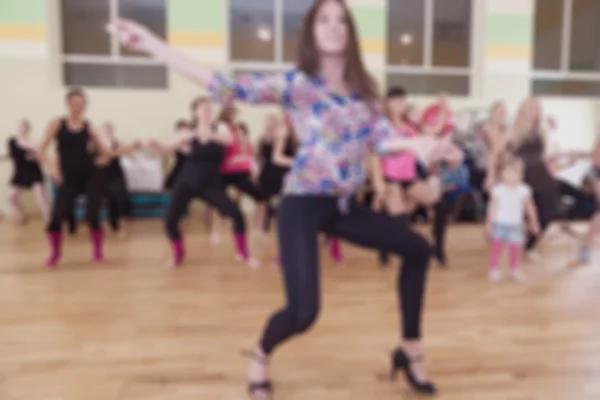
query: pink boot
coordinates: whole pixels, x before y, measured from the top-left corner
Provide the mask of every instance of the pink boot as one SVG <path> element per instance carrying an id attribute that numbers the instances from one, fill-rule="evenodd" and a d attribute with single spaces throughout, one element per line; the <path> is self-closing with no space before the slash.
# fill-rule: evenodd
<path id="1" fill-rule="evenodd" d="M 344 262 L 344 258 L 342 253 L 339 239 L 335 238 L 330 238 L 330 254 L 334 261 L 338 264 L 343 264 Z"/>
<path id="2" fill-rule="evenodd" d="M 249 253 L 247 247 L 247 242 L 245 233 L 236 233 L 235 235 L 235 239 L 237 254 L 241 261 L 246 262 L 249 260 Z"/>
<path id="3" fill-rule="evenodd" d="M 173 266 L 180 266 L 183 262 L 185 257 L 185 253 L 183 241 L 182 239 L 178 239 L 176 240 L 172 240 L 171 243 L 173 254 Z"/>
<path id="4" fill-rule="evenodd" d="M 103 252 L 103 232 L 99 230 L 97 231 L 90 231 L 90 237 L 92 242 L 93 248 L 93 261 L 96 263 L 100 263 L 104 261 Z"/>
<path id="5" fill-rule="evenodd" d="M 48 240 L 50 245 L 51 251 L 50 255 L 46 262 L 46 266 L 50 267 L 54 267 L 59 261 L 61 257 L 62 238 L 62 234 L 59 232 L 48 232 Z"/>

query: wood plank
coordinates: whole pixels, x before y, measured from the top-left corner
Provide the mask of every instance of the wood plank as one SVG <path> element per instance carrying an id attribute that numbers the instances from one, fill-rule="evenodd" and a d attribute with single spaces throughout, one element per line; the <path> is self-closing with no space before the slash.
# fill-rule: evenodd
<path id="1" fill-rule="evenodd" d="M 239 353 L 253 345 L 268 315 L 283 301 L 279 272 L 269 263 L 275 256 L 274 242 L 267 246 L 252 242 L 257 255 L 267 262 L 257 271 L 235 263 L 229 238 L 218 248 L 211 247 L 203 227 L 196 220 L 186 224 L 186 242 L 191 256 L 186 267 L 173 272 L 160 267 L 168 252 L 161 221 L 137 221 L 126 240 L 108 236 L 106 246 L 107 264 L 100 268 L 89 263 L 90 247 L 84 225 L 77 237 L 66 239 L 64 262 L 55 273 L 40 267 L 47 250 L 39 221 L 19 228 L 7 221 L 0 224 L 0 355 L 0 397 L 4 400 L 145 400 L 244 399 L 247 362 Z M 600 272 L 597 268 L 571 269 L 566 266 L 578 247 L 574 240 L 552 234 L 541 246 L 542 259 L 535 265 L 525 265 L 529 283 L 491 285 L 486 278 L 486 249 L 480 226 L 452 226 L 448 243 L 453 264 L 450 270 L 431 269 L 425 320 L 425 349 L 430 372 L 441 389 L 441 400 L 600 399 Z M 345 400 L 416 398 L 402 381 L 394 385 L 387 383 L 388 352 L 398 343 L 398 320 L 394 290 L 396 270 L 379 271 L 374 253 L 345 246 L 347 267 L 334 266 L 323 251 L 323 312 L 314 331 L 280 348 L 273 363 L 278 399 Z"/>

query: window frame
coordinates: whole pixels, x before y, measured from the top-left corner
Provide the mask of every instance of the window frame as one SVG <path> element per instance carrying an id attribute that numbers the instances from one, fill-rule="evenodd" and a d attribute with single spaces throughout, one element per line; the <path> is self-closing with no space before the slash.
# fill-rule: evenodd
<path id="1" fill-rule="evenodd" d="M 473 93 L 473 80 L 476 61 L 475 36 L 477 24 L 477 9 L 476 0 L 470 0 L 469 37 L 469 45 L 468 66 L 464 67 L 451 67 L 437 66 L 433 65 L 434 42 L 435 0 L 421 0 L 424 4 L 423 37 L 423 65 L 398 65 L 390 64 L 388 60 L 388 50 L 387 46 L 390 40 L 387 36 L 389 31 L 388 26 L 389 21 L 387 17 L 385 21 L 386 36 L 385 61 L 384 73 L 386 84 L 389 80 L 389 76 L 394 74 L 403 75 L 442 76 L 447 76 L 451 77 L 458 76 L 466 78 L 469 83 L 469 89 L 467 93 L 463 94 L 449 93 L 450 97 L 470 97 Z M 389 9 L 391 0 L 386 0 L 385 5 L 386 9 Z M 416 96 L 429 96 L 432 94 L 415 93 Z"/>
<path id="2" fill-rule="evenodd" d="M 575 98 L 579 97 L 584 98 L 597 97 L 592 95 L 569 95 L 550 93 L 533 93 L 533 89 L 535 81 L 544 80 L 560 82 L 583 81 L 595 83 L 600 83 L 600 70 L 596 72 L 588 71 L 574 71 L 570 70 L 571 40 L 573 34 L 572 27 L 574 4 L 574 0 L 562 0 L 563 11 L 562 12 L 562 21 L 560 37 L 560 64 L 558 69 L 535 69 L 535 59 L 532 59 L 531 65 L 532 65 L 530 84 L 531 86 L 532 94 L 542 96 L 563 96 Z M 535 57 L 535 27 L 534 25 L 533 47 L 532 56 Z M 537 10 L 537 1 L 536 1 L 532 17 L 535 21 Z"/>
<path id="3" fill-rule="evenodd" d="M 283 37 L 284 33 L 284 4 L 285 0 L 271 0 L 274 5 L 273 11 L 274 13 L 272 38 L 274 47 L 274 59 L 271 61 L 242 61 L 234 60 L 231 45 L 232 32 L 231 25 L 231 0 L 224 0 L 226 7 L 226 24 L 227 28 L 226 37 L 226 51 L 228 63 L 228 69 L 230 73 L 234 73 L 238 71 L 253 71 L 261 73 L 266 73 L 279 72 L 291 69 L 295 67 L 295 63 L 284 61 Z"/>
<path id="4" fill-rule="evenodd" d="M 121 46 L 118 39 L 114 35 L 110 35 L 110 54 L 104 55 L 78 54 L 67 54 L 64 48 L 64 31 L 59 27 L 60 40 L 59 44 L 60 50 L 60 66 L 62 70 L 67 64 L 76 65 L 95 65 L 111 67 L 128 66 L 161 66 L 166 68 L 166 63 L 147 57 L 132 55 L 123 55 L 121 51 Z M 103 86 L 93 87 L 102 89 L 107 88 L 133 89 L 148 90 L 164 90 L 169 88 L 168 71 L 167 69 L 167 81 L 165 86 L 157 87 L 146 87 L 142 86 L 138 87 L 118 86 Z M 121 0 L 107 0 L 109 8 L 109 20 L 113 20 L 119 17 L 119 8 Z M 58 11 L 62 25 L 64 16 L 62 9 L 62 0 L 58 3 Z M 167 6 L 169 0 L 165 0 L 165 23 L 167 26 Z M 69 86 L 66 78 L 63 74 L 62 85 Z"/>

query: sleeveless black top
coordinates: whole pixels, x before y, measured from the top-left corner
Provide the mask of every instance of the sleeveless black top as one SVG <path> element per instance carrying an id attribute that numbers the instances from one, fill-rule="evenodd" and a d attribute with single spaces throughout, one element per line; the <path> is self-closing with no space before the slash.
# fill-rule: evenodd
<path id="1" fill-rule="evenodd" d="M 524 174 L 524 181 L 530 186 L 534 192 L 543 193 L 552 193 L 558 191 L 558 184 L 556 180 L 549 170 L 546 163 L 544 155 L 544 141 L 536 134 L 532 139 L 524 141 L 512 149 L 513 154 L 523 160 L 525 169 Z"/>
<path id="2" fill-rule="evenodd" d="M 190 153 L 186 156 L 186 160 L 179 175 L 178 180 L 197 187 L 203 187 L 216 185 L 220 184 L 220 169 L 225 156 L 226 147 L 219 144 L 213 141 L 202 143 L 197 139 L 190 142 Z"/>
<path id="3" fill-rule="evenodd" d="M 262 165 L 263 170 L 271 170 L 284 173 L 289 169 L 286 167 L 284 167 L 274 164 L 272 155 L 274 150 L 274 144 L 269 142 L 262 142 L 259 151 L 259 155 L 260 161 Z M 293 138 L 288 138 L 285 145 L 284 154 L 289 157 L 293 157 L 295 155 L 296 147 Z"/>
<path id="4" fill-rule="evenodd" d="M 71 131 L 65 117 L 61 122 L 58 133 L 56 137 L 57 143 L 57 148 L 60 158 L 60 166 L 62 174 L 65 180 L 76 179 L 83 179 L 88 174 L 92 172 L 94 167 L 93 156 L 89 151 L 88 144 L 91 139 L 88 122 L 86 120 L 79 131 Z"/>
<path id="5" fill-rule="evenodd" d="M 13 176 L 11 180 L 11 185 L 22 187 L 29 187 L 33 184 L 40 182 L 43 182 L 43 176 L 41 168 L 38 161 L 29 157 L 28 150 L 20 147 L 16 138 L 11 138 L 8 143 L 9 155 L 13 164 Z"/>
<path id="6" fill-rule="evenodd" d="M 109 179 L 113 180 L 120 179 L 124 179 L 124 172 L 120 163 L 120 157 L 114 157 L 110 162 L 107 167 L 107 171 Z M 118 149 L 118 141 L 113 141 L 112 145 L 112 149 L 114 150 Z"/>

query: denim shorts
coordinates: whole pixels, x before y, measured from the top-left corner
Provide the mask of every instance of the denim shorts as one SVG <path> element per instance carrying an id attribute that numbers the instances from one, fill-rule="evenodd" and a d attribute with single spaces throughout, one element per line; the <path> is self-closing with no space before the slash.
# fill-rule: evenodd
<path id="1" fill-rule="evenodd" d="M 523 226 L 519 225 L 513 225 L 499 224 L 495 223 L 493 226 L 492 238 L 495 240 L 499 240 L 508 243 L 523 243 L 525 238 Z"/>

